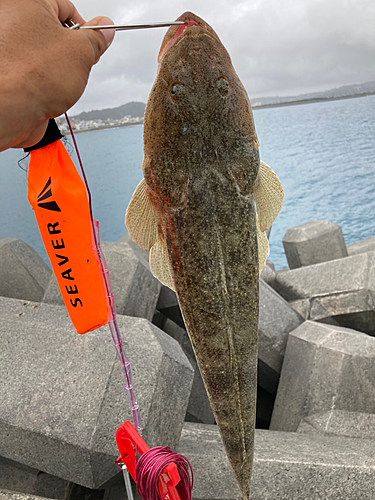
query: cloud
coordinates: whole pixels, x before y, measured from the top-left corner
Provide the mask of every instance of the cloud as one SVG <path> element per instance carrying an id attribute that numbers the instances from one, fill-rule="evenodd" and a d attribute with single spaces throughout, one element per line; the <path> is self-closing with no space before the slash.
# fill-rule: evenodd
<path id="1" fill-rule="evenodd" d="M 103 13 L 119 23 L 132 23 L 173 20 L 186 10 L 191 10 L 205 19 L 215 29 L 232 58 L 234 66 L 251 97 L 292 94 L 373 80 L 375 73 L 375 2 L 371 0 L 255 0 L 251 2 L 239 0 L 194 0 L 190 2 L 163 0 L 157 2 L 146 0 L 125 3 L 118 0 L 76 0 L 76 7 L 87 20 Z M 155 29 L 129 32 L 118 32 L 112 45 L 92 72 L 89 85 L 80 102 L 74 108 L 78 112 L 95 108 L 113 107 L 132 100 L 146 101 L 156 74 L 157 65 L 156 58 L 166 29 Z"/>

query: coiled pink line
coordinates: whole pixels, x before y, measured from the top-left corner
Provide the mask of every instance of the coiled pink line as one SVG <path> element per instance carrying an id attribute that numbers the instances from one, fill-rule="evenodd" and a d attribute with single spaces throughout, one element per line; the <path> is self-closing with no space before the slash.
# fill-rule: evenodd
<path id="1" fill-rule="evenodd" d="M 138 459 L 136 467 L 136 480 L 138 492 L 142 499 L 153 500 L 162 500 L 159 488 L 159 482 L 162 471 L 167 465 L 173 462 L 176 464 L 180 478 L 180 482 L 175 486 L 181 500 L 191 500 L 193 484 L 193 473 L 192 468 L 188 460 L 183 456 L 172 452 L 171 448 L 165 447 L 156 447 L 148 450 Z"/>

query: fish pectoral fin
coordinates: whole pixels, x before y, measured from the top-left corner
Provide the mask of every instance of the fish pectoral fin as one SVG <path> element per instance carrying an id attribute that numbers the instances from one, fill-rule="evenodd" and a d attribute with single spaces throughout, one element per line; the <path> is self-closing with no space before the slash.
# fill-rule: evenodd
<path id="1" fill-rule="evenodd" d="M 269 255 L 269 248 L 268 239 L 266 233 L 260 229 L 258 215 L 256 215 L 256 226 L 257 236 L 258 252 L 258 256 L 259 274 L 259 276 L 265 263 L 268 255 Z"/>
<path id="2" fill-rule="evenodd" d="M 259 227 L 260 231 L 264 231 L 268 229 L 276 218 L 280 211 L 282 206 L 284 195 L 283 189 L 280 181 L 277 176 L 267 164 L 261 161 L 260 164 L 258 175 L 254 190 L 254 200 L 256 204 L 257 212 L 259 220 Z"/>
<path id="3" fill-rule="evenodd" d="M 158 237 L 158 223 L 159 217 L 157 212 L 151 202 L 147 192 L 147 186 L 144 178 L 137 187 L 131 199 L 126 211 L 125 222 L 130 237 L 137 245 L 145 250 L 149 251 L 156 242 Z"/>
<path id="4" fill-rule="evenodd" d="M 158 237 L 157 241 L 152 247 L 150 251 L 149 257 L 150 269 L 153 275 L 164 285 L 175 291 L 174 281 L 173 280 L 170 269 L 167 246 L 164 241 L 163 241 Z"/>

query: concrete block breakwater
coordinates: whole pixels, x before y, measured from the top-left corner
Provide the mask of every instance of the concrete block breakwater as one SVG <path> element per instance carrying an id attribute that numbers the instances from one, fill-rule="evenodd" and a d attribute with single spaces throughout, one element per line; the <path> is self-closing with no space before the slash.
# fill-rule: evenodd
<path id="1" fill-rule="evenodd" d="M 375 237 L 346 247 L 340 226 L 324 221 L 313 221 L 288 230 L 283 241 L 289 268 L 276 270 L 269 260 L 261 274 L 260 293 L 258 395 L 252 499 L 373 499 L 375 475 L 374 431 L 375 409 Z M 117 453 L 114 438 L 116 427 L 131 417 L 122 385 L 121 371 L 106 326 L 82 337 L 76 334 L 70 322 L 53 274 L 35 251 L 21 240 L 4 239 L 0 243 L 0 440 L 0 498 L 35 498 L 73 500 L 90 495 L 94 498 L 110 500 L 126 498 L 121 477 L 114 463 Z M 134 385 L 143 423 L 143 437 L 150 446 L 165 445 L 184 454 L 193 464 L 195 484 L 192 499 L 231 499 L 238 496 L 237 486 L 225 454 L 174 292 L 160 284 L 151 274 L 146 253 L 125 236 L 117 242 L 103 242 L 102 247 L 110 270 L 121 332 L 132 367 Z"/>

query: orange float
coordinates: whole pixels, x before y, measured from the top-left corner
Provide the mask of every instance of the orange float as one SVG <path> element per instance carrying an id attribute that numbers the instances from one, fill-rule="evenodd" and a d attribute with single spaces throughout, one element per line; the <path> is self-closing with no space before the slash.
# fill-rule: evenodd
<path id="1" fill-rule="evenodd" d="M 28 200 L 34 211 L 40 233 L 60 289 L 61 294 L 70 317 L 78 333 L 83 334 L 107 324 L 107 296 L 94 238 L 90 206 L 85 185 L 60 139 L 61 135 L 54 121 L 50 120 L 48 130 L 41 143 L 24 151 L 31 151 L 28 172 Z"/>

